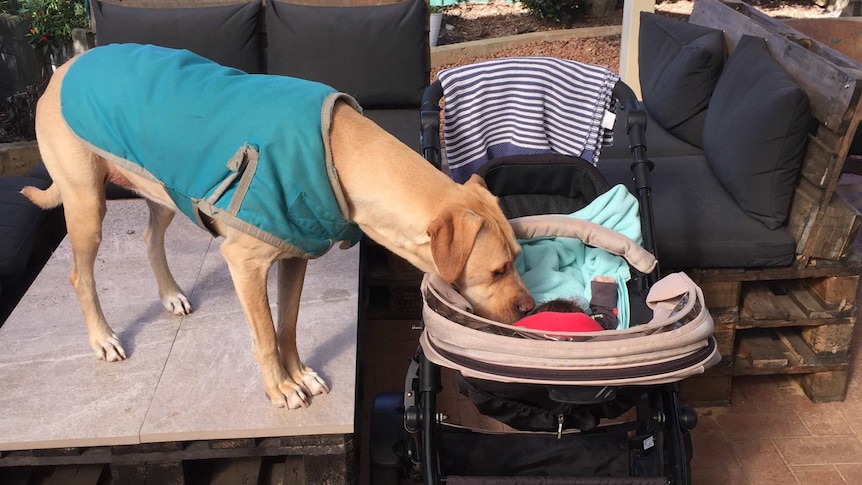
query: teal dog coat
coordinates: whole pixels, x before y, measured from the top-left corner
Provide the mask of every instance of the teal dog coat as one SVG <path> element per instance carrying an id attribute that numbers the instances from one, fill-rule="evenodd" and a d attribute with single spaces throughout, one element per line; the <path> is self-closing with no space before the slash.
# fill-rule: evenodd
<path id="1" fill-rule="evenodd" d="M 204 228 L 201 213 L 301 257 L 318 257 L 340 240 L 354 245 L 362 235 L 357 226 L 346 219 L 347 207 L 332 160 L 328 137 L 334 103 L 340 99 L 360 110 L 354 99 L 320 83 L 273 75 L 253 75 L 217 64 L 188 51 L 130 44 L 100 46 L 80 56 L 67 71 L 61 89 L 62 114 L 72 131 L 99 154 L 126 169 L 161 183 L 180 210 Z"/>

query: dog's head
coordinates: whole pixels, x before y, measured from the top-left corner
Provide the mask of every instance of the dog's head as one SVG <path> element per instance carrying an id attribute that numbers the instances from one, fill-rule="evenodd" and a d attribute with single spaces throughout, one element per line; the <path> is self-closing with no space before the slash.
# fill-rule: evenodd
<path id="1" fill-rule="evenodd" d="M 487 189 L 481 178 L 475 175 L 463 185 L 468 195 L 458 204 L 444 207 L 436 218 L 429 223 L 427 230 L 431 243 L 431 253 L 439 275 L 446 281 L 456 287 L 471 304 L 478 315 L 505 323 L 511 323 L 521 318 L 534 308 L 534 302 L 515 268 L 515 259 L 520 250 L 513 231 L 499 207 L 498 201 Z"/>

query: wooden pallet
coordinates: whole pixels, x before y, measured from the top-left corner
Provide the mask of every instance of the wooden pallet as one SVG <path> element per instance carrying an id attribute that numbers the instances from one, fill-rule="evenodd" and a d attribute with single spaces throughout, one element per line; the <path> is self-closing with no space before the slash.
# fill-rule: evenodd
<path id="1" fill-rule="evenodd" d="M 819 261 L 802 269 L 786 268 L 751 270 L 695 270 L 689 272 L 703 290 L 706 303 L 715 321 L 715 336 L 723 359 L 720 365 L 708 371 L 704 376 L 687 380 L 682 385 L 684 400 L 696 404 L 730 405 L 730 386 L 733 376 L 775 374 L 798 374 L 803 389 L 812 401 L 818 402 L 843 400 L 846 394 L 847 374 L 851 356 L 849 347 L 857 316 L 856 301 L 862 269 L 862 251 L 856 249 L 843 261 Z"/>
<path id="2" fill-rule="evenodd" d="M 417 319 L 421 318 L 422 300 L 419 288 L 422 278 L 422 272 L 403 259 L 368 238 L 364 238 L 361 244 L 362 289 L 363 301 L 367 302 L 366 315 L 369 320 L 392 319 L 396 320 Z"/>
<path id="3" fill-rule="evenodd" d="M 348 435 L 324 435 L 311 437 L 293 437 L 160 443 L 124 446 L 17 451 L 0 453 L 0 482 L 17 485 L 44 484 L 82 485 L 143 484 L 217 484 L 350 485 L 356 483 L 353 439 Z"/>

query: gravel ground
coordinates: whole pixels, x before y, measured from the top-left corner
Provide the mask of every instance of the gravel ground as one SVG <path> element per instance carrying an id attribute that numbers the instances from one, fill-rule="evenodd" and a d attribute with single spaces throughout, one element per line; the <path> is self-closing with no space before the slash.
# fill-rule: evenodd
<path id="1" fill-rule="evenodd" d="M 535 18 L 520 3 L 514 4 L 499 0 L 491 0 L 488 4 L 466 3 L 448 7 L 444 11 L 443 27 L 438 45 L 566 28 L 560 24 Z M 605 66 L 615 71 L 619 69 L 620 36 L 613 36 L 554 42 L 540 42 L 501 51 L 492 55 L 462 59 L 458 62 L 440 68 L 452 67 L 494 58 L 516 56 L 552 56 Z M 808 0 L 748 0 L 750 4 L 768 15 L 779 18 L 806 18 L 835 16 Z M 655 12 L 684 20 L 690 15 L 694 3 L 690 0 L 658 0 Z M 622 25 L 622 11 L 621 6 L 610 15 L 596 18 L 589 16 L 571 27 L 573 28 L 613 25 Z M 436 78 L 437 68 L 432 71 L 432 78 Z"/>

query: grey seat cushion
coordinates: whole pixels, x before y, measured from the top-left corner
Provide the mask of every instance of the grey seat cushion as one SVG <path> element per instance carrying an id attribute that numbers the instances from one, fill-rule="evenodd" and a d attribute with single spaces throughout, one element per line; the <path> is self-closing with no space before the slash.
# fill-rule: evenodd
<path id="1" fill-rule="evenodd" d="M 660 125 L 648 112 L 647 114 L 646 140 L 648 157 L 667 156 L 673 155 L 677 156 L 696 155 L 703 154 L 701 149 L 674 136 Z M 624 112 L 619 112 L 614 127 L 614 145 L 603 147 L 599 164 L 604 159 L 632 157 L 629 148 L 629 140 L 625 130 L 625 119 Z"/>
<path id="2" fill-rule="evenodd" d="M 787 220 L 807 143 L 810 119 L 810 105 L 807 95 L 770 53 L 765 39 L 743 35 L 726 65 L 712 98 L 704 127 L 704 152 L 711 167 L 721 183 L 747 213 L 771 229 L 782 226 Z"/>
<path id="3" fill-rule="evenodd" d="M 430 54 L 428 42 L 426 5 L 423 0 L 407 0 L 387 5 L 334 6 L 298 5 L 274 0 L 267 2 L 266 13 L 268 72 L 322 82 L 352 96 L 366 109 L 382 109 L 420 106 L 422 93 L 429 82 Z"/>
<path id="4" fill-rule="evenodd" d="M 376 123 L 382 128 L 394 136 L 400 141 L 418 152 L 421 152 L 420 133 L 420 121 L 419 110 L 418 109 L 366 109 L 363 111 L 364 115 Z"/>
<path id="5" fill-rule="evenodd" d="M 23 187 L 30 185 L 45 189 L 51 183 L 41 178 L 40 177 L 0 177 L 0 214 L 4 214 L 0 219 L 0 278 L 9 276 L 22 272 L 27 266 L 33 246 L 47 212 L 38 207 L 24 197 L 20 192 Z"/>
<path id="6" fill-rule="evenodd" d="M 746 214 L 717 180 L 703 156 L 651 157 L 656 166 L 651 175 L 652 193 L 659 261 L 663 269 L 778 267 L 791 264 L 795 255 L 796 243 L 784 227 L 771 230 Z M 597 166 L 612 184 L 623 183 L 632 191 L 630 159 L 605 159 Z"/>
<path id="7" fill-rule="evenodd" d="M 706 111 L 722 70 L 725 53 L 724 36 L 722 31 L 642 11 L 640 18 L 639 49 L 639 71 L 644 103 L 664 128 L 689 143 L 702 147 L 703 128 Z"/>
<path id="8" fill-rule="evenodd" d="M 237 0 L 237 4 L 177 8 L 163 7 L 156 8 L 124 6 L 99 1 L 91 2 L 96 23 L 96 44 L 103 45 L 114 43 L 130 43 L 151 44 L 171 48 L 186 49 L 219 63 L 251 73 L 262 73 L 258 21 L 261 5 L 260 0 L 246 1 Z"/>

